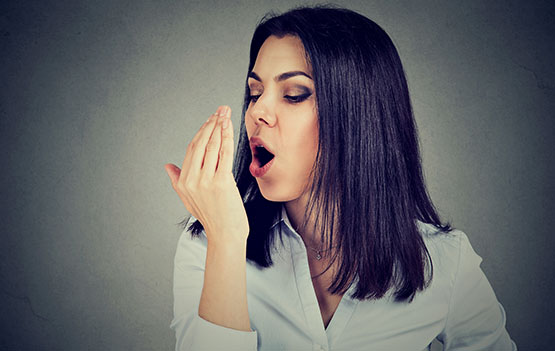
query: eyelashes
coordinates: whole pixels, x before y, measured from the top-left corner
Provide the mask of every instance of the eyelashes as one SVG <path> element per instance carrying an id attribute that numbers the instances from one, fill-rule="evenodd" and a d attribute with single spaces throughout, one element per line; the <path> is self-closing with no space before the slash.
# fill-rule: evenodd
<path id="1" fill-rule="evenodd" d="M 304 101 L 309 98 L 312 94 L 313 93 L 304 93 L 304 94 L 293 96 L 286 95 L 285 98 L 291 102 L 294 103 L 299 103 Z"/>
<path id="2" fill-rule="evenodd" d="M 248 103 L 250 104 L 252 102 L 256 102 L 261 95 L 260 94 L 258 95 L 249 95 L 248 98 Z"/>
<path id="3" fill-rule="evenodd" d="M 284 98 L 293 104 L 301 103 L 302 102 L 309 98 L 312 94 L 311 92 L 308 92 L 303 94 L 297 95 L 285 95 Z M 252 101 L 253 102 L 255 103 L 261 95 L 262 94 L 257 94 L 259 95 L 250 95 L 249 94 L 248 99 L 249 105 Z"/>

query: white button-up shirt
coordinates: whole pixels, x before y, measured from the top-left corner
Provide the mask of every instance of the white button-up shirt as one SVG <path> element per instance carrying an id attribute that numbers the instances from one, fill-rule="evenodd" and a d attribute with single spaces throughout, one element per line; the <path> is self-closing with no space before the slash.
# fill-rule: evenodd
<path id="1" fill-rule="evenodd" d="M 437 337 L 444 345 L 444 350 L 455 351 L 501 350 L 517 350 L 505 328 L 506 316 L 480 266 L 481 257 L 476 254 L 464 232 L 456 230 L 446 234 L 434 234 L 438 231 L 434 226 L 417 222 L 431 257 L 434 269 L 432 283 L 425 291 L 418 292 L 411 303 L 394 301 L 391 294 L 379 300 L 358 300 L 349 298 L 355 284 L 344 294 L 329 324 L 325 329 L 312 282 L 305 245 L 290 223 L 284 207 L 282 207 L 282 219 L 275 222 L 272 230 L 283 231 L 284 241 L 276 240 L 272 257 L 274 264 L 268 268 L 259 268 L 254 264 L 247 262 L 247 295 L 251 332 L 240 331 L 210 323 L 197 315 L 203 283 L 207 241 L 205 234 L 193 239 L 186 230 L 181 234 L 175 256 L 174 279 L 174 317 L 170 325 L 176 334 L 176 350 L 365 350 L 410 351 L 429 350 L 431 342 Z M 192 217 L 189 223 L 197 219 Z"/>

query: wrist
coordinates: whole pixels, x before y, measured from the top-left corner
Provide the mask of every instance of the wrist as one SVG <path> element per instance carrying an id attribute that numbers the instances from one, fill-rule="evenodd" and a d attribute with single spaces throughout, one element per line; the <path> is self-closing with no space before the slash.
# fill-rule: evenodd
<path id="1" fill-rule="evenodd" d="M 247 240 L 242 238 L 238 236 L 232 236 L 227 240 L 222 240 L 225 238 L 211 239 L 209 233 L 207 236 L 207 249 L 211 251 L 215 251 L 221 254 L 229 254 L 246 253 Z"/>

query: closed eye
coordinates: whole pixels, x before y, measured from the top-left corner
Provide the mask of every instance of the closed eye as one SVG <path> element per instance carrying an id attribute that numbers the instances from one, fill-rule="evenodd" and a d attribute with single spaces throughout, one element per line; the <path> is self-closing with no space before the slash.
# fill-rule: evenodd
<path id="1" fill-rule="evenodd" d="M 292 96 L 293 95 L 285 95 L 284 98 L 288 100 L 290 102 L 295 104 L 298 103 L 302 102 L 309 98 L 312 94 L 313 93 L 304 93 L 304 94 Z M 250 104 L 250 102 L 252 102 L 256 103 L 256 102 L 262 94 L 257 94 L 259 95 L 249 95 L 248 99 Z"/>
<path id="2" fill-rule="evenodd" d="M 293 96 L 288 95 L 284 96 L 286 99 L 293 103 L 299 103 L 306 100 L 308 98 L 313 94 L 310 93 L 306 93 L 304 94 Z"/>
<path id="3" fill-rule="evenodd" d="M 251 95 L 248 97 L 249 103 L 252 102 L 256 102 L 261 95 L 262 94 L 257 94 L 259 95 Z"/>

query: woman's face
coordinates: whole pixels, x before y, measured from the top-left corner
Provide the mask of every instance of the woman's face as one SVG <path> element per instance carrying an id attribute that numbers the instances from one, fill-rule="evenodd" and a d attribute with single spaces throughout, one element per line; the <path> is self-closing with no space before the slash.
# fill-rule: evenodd
<path id="1" fill-rule="evenodd" d="M 264 174 L 256 165 L 260 163 L 254 156 L 251 171 L 256 178 L 261 193 L 268 201 L 285 202 L 297 199 L 302 195 L 308 184 L 310 172 L 315 161 L 318 143 L 318 117 L 311 69 L 305 61 L 304 48 L 299 38 L 292 36 L 279 37 L 271 36 L 261 46 L 254 66 L 248 77 L 251 100 L 245 115 L 245 123 L 248 137 L 251 141 L 251 148 L 258 143 L 253 143 L 253 137 L 259 137 L 268 150 L 274 155 L 269 168 Z"/>

